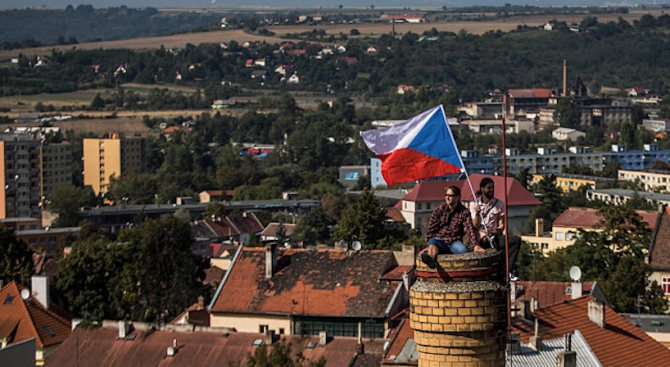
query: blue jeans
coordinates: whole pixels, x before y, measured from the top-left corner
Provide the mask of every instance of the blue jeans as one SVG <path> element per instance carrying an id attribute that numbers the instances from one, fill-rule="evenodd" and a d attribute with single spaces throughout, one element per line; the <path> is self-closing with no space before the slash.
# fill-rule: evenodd
<path id="1" fill-rule="evenodd" d="M 436 246 L 438 249 L 440 254 L 458 254 L 467 253 L 468 251 L 467 247 L 465 246 L 463 242 L 458 240 L 448 244 L 441 238 L 433 238 L 428 242 L 428 246 Z"/>

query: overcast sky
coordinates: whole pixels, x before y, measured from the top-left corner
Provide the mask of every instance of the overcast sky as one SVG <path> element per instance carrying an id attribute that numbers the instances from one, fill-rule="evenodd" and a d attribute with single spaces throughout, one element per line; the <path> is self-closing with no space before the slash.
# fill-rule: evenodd
<path id="1" fill-rule="evenodd" d="M 488 5 L 501 6 L 506 3 L 517 4 L 540 5 L 544 6 L 551 5 L 555 6 L 570 5 L 604 5 L 606 0 L 474 0 L 412 0 L 411 4 L 406 0 L 281 0 L 153 0 L 85 0 L 81 1 L 73 0 L 0 0 L 0 9 L 10 9 L 31 7 L 64 8 L 68 5 L 90 4 L 97 8 L 114 7 L 124 5 L 131 7 L 144 7 L 149 6 L 158 8 L 163 7 L 211 7 L 213 2 L 216 7 L 238 7 L 305 8 L 323 7 L 328 8 L 336 8 L 340 5 L 347 7 L 365 7 L 373 4 L 377 7 L 393 6 L 398 7 L 404 7 L 409 5 L 413 7 L 424 6 L 457 6 Z"/>

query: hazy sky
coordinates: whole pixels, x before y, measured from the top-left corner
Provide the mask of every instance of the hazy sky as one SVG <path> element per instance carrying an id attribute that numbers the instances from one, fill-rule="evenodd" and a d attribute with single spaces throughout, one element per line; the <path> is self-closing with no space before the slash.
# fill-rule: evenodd
<path id="1" fill-rule="evenodd" d="M 456 6 L 489 5 L 501 6 L 506 3 L 517 4 L 540 5 L 544 6 L 551 5 L 555 6 L 570 5 L 604 5 L 606 0 L 474 0 L 416 0 L 409 2 L 404 0 L 281 0 L 155 0 L 0 0 L 0 9 L 10 9 L 31 7 L 64 8 L 68 5 L 90 4 L 97 8 L 112 7 L 124 5 L 131 7 L 144 7 L 148 6 L 155 7 L 211 7 L 213 1 L 216 7 L 269 7 L 278 8 L 285 7 L 296 8 L 300 7 L 307 8 L 321 7 L 328 8 L 336 8 L 340 5 L 347 7 L 365 7 L 373 4 L 378 7 L 392 6 L 397 7 L 438 6 Z"/>

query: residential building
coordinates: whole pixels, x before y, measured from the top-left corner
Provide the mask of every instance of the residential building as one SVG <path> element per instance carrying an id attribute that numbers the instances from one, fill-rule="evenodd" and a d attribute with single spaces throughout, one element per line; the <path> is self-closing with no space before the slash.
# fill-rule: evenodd
<path id="1" fill-rule="evenodd" d="M 465 120 L 461 122 L 462 128 L 467 128 L 476 133 L 500 134 L 502 131 L 502 120 L 498 119 L 493 119 L 489 120 Z M 527 119 L 505 120 L 505 129 L 506 133 L 518 133 L 522 131 L 530 132 L 534 132 L 534 121 Z"/>
<path id="2" fill-rule="evenodd" d="M 567 301 L 585 296 L 592 296 L 604 303 L 609 303 L 597 282 L 562 282 L 540 281 L 517 281 L 510 284 L 512 308 L 511 312 L 513 317 L 518 315 L 524 317 L 539 309 L 547 308 L 547 307 Z"/>
<path id="3" fill-rule="evenodd" d="M 220 218 L 215 218 L 198 221 L 193 225 L 192 229 L 195 237 L 200 239 L 205 238 L 212 242 L 218 242 L 227 241 L 225 242 L 249 243 L 253 237 L 262 232 L 264 227 L 257 217 L 252 213 L 243 212 L 241 216 L 227 216 Z"/>
<path id="4" fill-rule="evenodd" d="M 295 230 L 296 224 L 284 223 L 280 223 L 274 222 L 268 224 L 263 230 L 260 234 L 262 242 L 275 242 L 280 240 L 280 234 L 284 241 L 290 241 L 291 236 Z"/>
<path id="5" fill-rule="evenodd" d="M 26 340 L 8 345 L 0 348 L 0 359 L 9 366 L 16 367 L 35 367 L 36 363 L 36 351 L 35 338 L 31 338 Z"/>
<path id="6" fill-rule="evenodd" d="M 652 131 L 657 132 L 670 133 L 670 119 L 643 119 L 642 127 Z"/>
<path id="7" fill-rule="evenodd" d="M 380 339 L 386 336 L 389 325 L 389 318 L 407 306 L 409 281 L 413 268 L 408 265 L 403 273 L 392 271 L 398 268 L 393 252 L 383 250 L 361 251 L 284 249 L 273 246 L 262 248 L 240 247 L 224 279 L 218 289 L 209 307 L 212 327 L 225 327 L 248 333 L 271 332 L 281 335 L 319 335 L 322 331 L 335 337 L 341 336 Z"/>
<path id="8" fill-rule="evenodd" d="M 341 166 L 339 169 L 339 183 L 347 189 L 353 188 L 358 182 L 358 180 L 364 176 L 370 176 L 370 166 L 364 165 L 359 166 Z"/>
<path id="9" fill-rule="evenodd" d="M 656 226 L 653 233 L 648 256 L 648 263 L 652 269 L 652 273 L 649 279 L 656 282 L 662 287 L 666 299 L 670 300 L 670 208 L 664 207 L 661 212 Z"/>
<path id="10" fill-rule="evenodd" d="M 670 193 L 670 171 L 662 171 L 646 170 L 644 171 L 618 170 L 618 179 L 621 181 L 628 181 L 635 182 L 639 181 L 643 186 L 645 191 L 661 193 Z"/>
<path id="11" fill-rule="evenodd" d="M 12 217 L 39 217 L 41 213 L 41 205 L 42 196 L 41 183 L 42 179 L 40 163 L 41 143 L 33 134 L 0 134 L 0 155 L 4 163 L 0 180 L 0 219 Z"/>
<path id="12" fill-rule="evenodd" d="M 362 367 L 366 358 L 381 359 L 384 341 L 364 340 L 360 343 L 356 338 L 333 338 L 329 336 L 312 336 L 274 335 L 262 333 L 240 333 L 233 330 L 189 325 L 172 325 L 166 330 L 152 330 L 150 326 L 133 323 L 130 328 L 111 326 L 112 322 L 103 322 L 103 327 L 90 329 L 78 328 L 46 362 L 45 367 L 64 367 L 93 365 L 111 367 L 141 367 L 150 366 L 173 367 L 196 366 L 246 366 L 249 354 L 253 356 L 261 345 L 271 350 L 276 343 L 291 343 L 291 357 L 300 352 L 305 359 L 305 363 L 316 362 L 323 357 L 326 361 L 326 367 L 339 367 L 343 366 Z"/>
<path id="13" fill-rule="evenodd" d="M 614 183 L 616 180 L 612 178 L 601 177 L 597 176 L 591 176 L 567 174 L 556 174 L 556 186 L 565 192 L 575 191 L 578 190 L 582 187 L 586 187 L 588 189 L 593 189 L 597 188 L 598 184 L 605 183 Z M 531 184 L 535 185 L 541 181 L 547 175 L 535 174 L 532 177 Z"/>
<path id="14" fill-rule="evenodd" d="M 104 194 L 108 192 L 111 177 L 120 177 L 124 172 L 131 171 L 143 172 L 145 168 L 145 156 L 146 142 L 144 138 L 135 136 L 131 137 L 125 137 L 116 133 L 110 133 L 108 138 L 100 139 L 83 139 L 83 171 L 84 184 L 91 187 L 96 195 Z"/>
<path id="15" fill-rule="evenodd" d="M 3 347 L 31 339 L 35 339 L 35 360 L 37 366 L 42 366 L 47 358 L 54 353 L 61 343 L 67 339 L 71 332 L 71 322 L 50 309 L 51 305 L 46 277 L 33 277 L 33 288 L 32 292 L 13 281 L 0 289 L 0 340 Z"/>
<path id="16" fill-rule="evenodd" d="M 598 214 L 596 209 L 588 208 L 568 208 L 556 218 L 552 226 L 552 231 L 548 232 L 544 232 L 543 224 L 541 220 L 536 222 L 536 232 L 532 235 L 525 235 L 520 238 L 528 243 L 534 248 L 538 248 L 545 254 L 552 251 L 569 246 L 575 243 L 579 235 L 579 230 L 592 231 L 600 231 L 598 224 L 603 218 Z M 657 219 L 660 214 L 656 211 L 646 211 L 638 210 L 637 213 L 642 217 L 642 221 L 647 224 L 648 228 L 653 231 L 656 226 Z"/>
<path id="17" fill-rule="evenodd" d="M 460 110 L 478 119 L 490 120 L 495 119 L 501 119 L 503 110 L 503 102 L 475 102 L 458 108 Z"/>
<path id="18" fill-rule="evenodd" d="M 49 199 L 53 193 L 54 189 L 59 186 L 68 185 L 72 185 L 72 148 L 69 143 L 65 142 L 60 144 L 48 143 L 41 144 L 41 154 L 42 180 L 41 184 L 43 201 Z"/>
<path id="19" fill-rule="evenodd" d="M 44 253 L 50 256 L 54 256 L 59 249 L 61 239 L 70 236 L 77 236 L 81 227 L 75 227 L 53 228 L 47 227 L 45 228 L 41 228 L 22 230 L 18 230 L 14 233 L 17 239 L 24 241 L 32 250 L 38 253 Z"/>
<path id="20" fill-rule="evenodd" d="M 505 96 L 505 109 L 509 117 L 524 116 L 531 114 L 535 114 L 539 113 L 540 107 L 547 105 L 550 97 L 552 97 L 554 93 L 551 89 L 510 89 Z"/>
<path id="21" fill-rule="evenodd" d="M 575 141 L 580 137 L 584 137 L 586 134 L 582 132 L 575 129 L 567 128 L 556 128 L 552 133 L 552 137 L 557 140 L 564 141 L 568 140 Z"/>
<path id="22" fill-rule="evenodd" d="M 610 204 L 619 205 L 624 204 L 629 200 L 637 196 L 653 204 L 657 204 L 670 205 L 670 194 L 664 194 L 645 192 L 639 192 L 634 190 L 616 189 L 602 189 L 598 190 L 587 190 L 587 199 L 590 201 L 598 200 Z"/>
<path id="23" fill-rule="evenodd" d="M 13 217 L 9 218 L 1 219 L 0 222 L 2 225 L 14 231 L 23 230 L 32 230 L 36 229 L 41 228 L 41 221 L 39 218 L 29 217 Z"/>
<path id="24" fill-rule="evenodd" d="M 223 198 L 223 191 L 221 190 L 205 190 L 199 193 L 199 202 L 203 203 L 216 202 L 221 201 Z"/>
<path id="25" fill-rule="evenodd" d="M 413 229 L 419 229 L 425 234 L 431 214 L 436 207 L 444 202 L 444 195 L 446 187 L 454 185 L 461 189 L 461 201 L 467 206 L 474 198 L 467 179 L 452 181 L 424 181 L 415 186 L 397 205 L 405 219 Z M 510 233 L 519 234 L 524 227 L 530 213 L 542 203 L 537 199 L 514 178 L 507 178 L 509 206 L 508 207 L 508 222 Z M 495 197 L 504 200 L 504 178 L 499 176 L 487 176 L 479 174 L 471 174 L 470 178 L 473 188 L 478 189 L 480 181 L 485 177 L 493 178 L 495 185 Z"/>
<path id="26" fill-rule="evenodd" d="M 618 314 L 610 307 L 591 296 L 585 296 L 536 310 L 532 315 L 532 320 L 520 317 L 512 319 L 512 333 L 519 334 L 520 342 L 526 344 L 534 342 L 541 347 L 547 341 L 562 339 L 567 334 L 575 334 L 578 330 L 588 347 L 581 352 L 588 355 L 582 357 L 591 360 L 595 359 L 601 367 L 635 367 L 642 366 L 653 367 L 670 366 L 670 350 L 652 338 L 624 317 Z M 518 366 L 515 356 L 512 356 L 513 365 Z M 578 353 L 577 360 L 581 360 L 582 356 Z"/>

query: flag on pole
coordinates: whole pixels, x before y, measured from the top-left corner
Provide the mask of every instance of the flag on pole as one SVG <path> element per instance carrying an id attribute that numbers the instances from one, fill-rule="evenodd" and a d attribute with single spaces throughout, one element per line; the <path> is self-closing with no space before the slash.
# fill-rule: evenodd
<path id="1" fill-rule="evenodd" d="M 405 182 L 463 172 L 465 169 L 454 139 L 448 124 L 443 108 L 439 105 L 408 120 L 388 128 L 366 131 L 360 133 L 367 146 L 382 162 L 381 173 L 388 185 L 392 185 Z"/>

